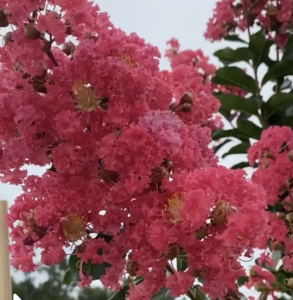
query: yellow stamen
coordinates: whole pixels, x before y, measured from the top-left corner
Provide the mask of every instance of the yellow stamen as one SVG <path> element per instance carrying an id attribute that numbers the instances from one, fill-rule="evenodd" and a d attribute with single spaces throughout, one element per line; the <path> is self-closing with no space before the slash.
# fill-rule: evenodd
<path id="1" fill-rule="evenodd" d="M 180 212 L 183 206 L 183 195 L 178 193 L 174 193 L 167 201 L 167 203 L 164 208 L 164 212 L 171 215 L 171 221 L 175 223 L 181 221 Z"/>
<path id="2" fill-rule="evenodd" d="M 86 234 L 86 221 L 84 217 L 73 214 L 71 214 L 67 216 L 63 222 L 63 232 L 66 237 L 70 242 L 74 242 L 79 240 L 83 238 Z"/>
<path id="3" fill-rule="evenodd" d="M 276 15 L 276 14 L 278 10 L 276 6 L 271 4 L 272 5 L 268 4 L 266 8 L 267 14 L 272 16 Z"/>
<path id="4" fill-rule="evenodd" d="M 120 57 L 123 61 L 124 62 L 130 66 L 130 67 L 135 68 L 137 65 L 137 63 L 133 62 L 130 57 L 125 54 L 121 54 Z"/>
<path id="5" fill-rule="evenodd" d="M 32 209 L 31 209 L 27 216 L 27 220 L 29 228 L 31 232 L 34 232 L 36 227 L 36 223 L 34 219 L 34 217 L 35 211 Z"/>
<path id="6" fill-rule="evenodd" d="M 228 202 L 221 200 L 217 202 L 215 207 L 212 211 L 210 215 L 212 223 L 216 225 L 221 225 L 226 223 L 228 216 L 237 211 L 238 210 L 234 207 Z"/>
<path id="7" fill-rule="evenodd" d="M 102 98 L 97 96 L 92 86 L 87 86 L 79 80 L 75 82 L 73 86 L 74 98 L 76 100 L 78 109 L 90 112 L 94 110 L 98 107 L 99 107 L 102 101 Z"/>

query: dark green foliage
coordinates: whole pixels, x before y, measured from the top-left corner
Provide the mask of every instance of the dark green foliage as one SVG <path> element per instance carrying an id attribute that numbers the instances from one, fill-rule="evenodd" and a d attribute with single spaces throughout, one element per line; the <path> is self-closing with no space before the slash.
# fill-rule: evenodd
<path id="1" fill-rule="evenodd" d="M 107 290 L 103 288 L 83 288 L 77 292 L 73 293 L 73 285 L 62 285 L 62 278 L 68 266 L 68 262 L 65 260 L 60 264 L 49 267 L 44 267 L 40 269 L 37 273 L 29 274 L 25 274 L 25 279 L 20 282 L 16 282 L 16 281 L 12 279 L 12 289 L 13 293 L 17 294 L 22 300 L 98 300 L 107 300 L 113 294 Z M 36 286 L 35 282 L 35 278 L 41 277 L 40 276 L 44 277 L 45 281 Z"/>

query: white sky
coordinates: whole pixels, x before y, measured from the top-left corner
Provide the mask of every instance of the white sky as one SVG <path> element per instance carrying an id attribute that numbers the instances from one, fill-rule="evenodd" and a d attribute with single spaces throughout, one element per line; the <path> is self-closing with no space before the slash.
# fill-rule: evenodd
<path id="1" fill-rule="evenodd" d="M 174 37 L 178 38 L 182 50 L 189 49 L 202 49 L 205 54 L 211 57 L 211 61 L 219 66 L 217 59 L 212 57 L 213 52 L 221 48 L 228 46 L 233 48 L 239 46 L 235 43 L 220 42 L 212 44 L 204 39 L 203 34 L 206 28 L 206 24 L 208 20 L 212 15 L 216 0 L 207 0 L 203 1 L 197 0 L 186 0 L 182 1 L 170 0 L 99 0 L 94 2 L 99 4 L 101 9 L 109 13 L 114 24 L 128 33 L 135 32 L 148 42 L 159 47 L 161 53 L 165 53 L 166 43 L 170 38 Z M 1 198 L 7 200 L 11 206 L 16 196 L 21 193 L 21 189 L 18 187 L 0 184 L 1 194 Z M 233 155 L 225 159 L 222 163 L 229 167 L 242 160 L 240 155 Z M 163 57 L 161 61 L 161 67 L 164 69 L 169 67 L 168 60 Z M 42 174 L 42 169 L 33 167 L 29 169 L 31 173 L 38 174 Z"/>

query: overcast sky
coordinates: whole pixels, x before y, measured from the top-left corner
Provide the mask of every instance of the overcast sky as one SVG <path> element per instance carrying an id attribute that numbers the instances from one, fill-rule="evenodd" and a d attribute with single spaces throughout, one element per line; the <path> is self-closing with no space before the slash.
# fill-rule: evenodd
<path id="1" fill-rule="evenodd" d="M 202 49 L 205 54 L 211 57 L 212 62 L 219 65 L 217 59 L 212 57 L 212 53 L 221 48 L 228 46 L 238 46 L 234 43 L 230 44 L 223 42 L 212 44 L 204 39 L 203 34 L 206 28 L 206 24 L 212 13 L 215 6 L 216 0 L 206 0 L 202 1 L 196 0 L 186 0 L 182 1 L 170 0 L 99 0 L 95 2 L 100 5 L 101 10 L 109 13 L 114 24 L 128 33 L 135 32 L 141 37 L 151 44 L 158 46 L 163 54 L 166 48 L 166 41 L 173 37 L 178 38 L 182 50 L 187 49 Z M 18 187 L 0 184 L 2 199 L 8 200 L 11 206 L 16 196 L 21 193 L 21 189 Z M 222 163 L 229 167 L 242 160 L 240 156 L 231 156 Z M 41 168 L 29 168 L 30 173 L 39 174 L 43 173 Z M 163 57 L 161 61 L 161 67 L 165 69 L 169 67 L 167 59 Z"/>

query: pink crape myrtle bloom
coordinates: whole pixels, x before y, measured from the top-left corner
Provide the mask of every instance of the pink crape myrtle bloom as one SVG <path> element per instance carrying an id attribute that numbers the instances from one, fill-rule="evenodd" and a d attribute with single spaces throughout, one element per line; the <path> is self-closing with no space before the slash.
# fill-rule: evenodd
<path id="1" fill-rule="evenodd" d="M 263 189 L 246 180 L 242 171 L 232 171 L 218 165 L 217 159 L 210 148 L 211 130 L 207 125 L 219 108 L 219 102 L 213 96 L 210 82 L 203 82 L 202 75 L 196 73 L 194 67 L 180 60 L 171 71 L 160 71 L 159 66 L 160 52 L 133 33 L 127 34 L 109 21 L 109 17 L 90 1 L 82 0 L 27 1 L 1 0 L 3 22 L 12 25 L 13 31 L 5 38 L 5 46 L 0 49 L 1 76 L 0 93 L 0 136 L 2 143 L 0 158 L 1 182 L 22 185 L 23 193 L 15 201 L 6 217 L 7 226 L 11 229 L 11 262 L 14 267 L 25 272 L 32 271 L 38 267 L 33 261 L 36 249 L 41 249 L 41 262 L 47 265 L 57 264 L 70 254 L 69 249 L 74 247 L 74 254 L 79 260 L 79 286 L 89 285 L 93 278 L 83 272 L 83 264 L 107 264 L 106 272 L 100 278 L 105 287 L 117 291 L 121 289 L 121 279 L 124 275 L 131 283 L 137 275 L 144 279 L 139 285 L 131 284 L 127 299 L 148 299 L 163 287 L 169 288 L 172 295 L 180 295 L 192 286 L 193 280 L 201 276 L 206 279 L 202 290 L 209 295 L 223 298 L 236 287 L 235 280 L 244 272 L 238 260 L 244 251 L 248 256 L 254 247 L 264 247 L 268 232 L 265 195 Z M 176 271 L 169 262 L 182 256 L 189 259 L 188 269 Z M 23 168 L 28 165 L 36 165 L 47 168 L 42 176 L 29 176 Z M 202 67 L 206 67 L 211 75 L 213 68 L 204 62 L 203 53 L 197 52 L 203 59 Z M 101 234 L 111 237 L 109 241 L 99 238 Z"/>
<path id="2" fill-rule="evenodd" d="M 269 213 L 270 230 L 270 250 L 276 250 L 284 249 L 285 256 L 282 258 L 284 270 L 292 272 L 292 252 L 293 248 L 292 237 L 292 225 L 293 221 L 292 206 L 292 188 L 293 166 L 292 160 L 293 146 L 293 136 L 292 129 L 288 127 L 271 126 L 263 132 L 260 140 L 251 146 L 248 152 L 248 158 L 251 164 L 258 163 L 258 166 L 252 177 L 252 181 L 263 186 L 266 191 L 267 204 L 271 207 L 277 207 L 277 213 Z"/>
<path id="3" fill-rule="evenodd" d="M 205 37 L 211 41 L 217 41 L 223 39 L 228 34 L 234 34 L 238 30 L 243 32 L 249 27 L 251 27 L 256 24 L 266 31 L 267 37 L 274 40 L 278 45 L 285 45 L 289 36 L 287 30 L 291 28 L 293 23 L 292 4 L 292 0 L 283 0 L 275 1 L 267 0 L 251 1 L 247 0 L 243 1 L 231 0 L 221 0 L 216 3 L 216 6 L 213 12 L 213 17 L 208 22 Z"/>

